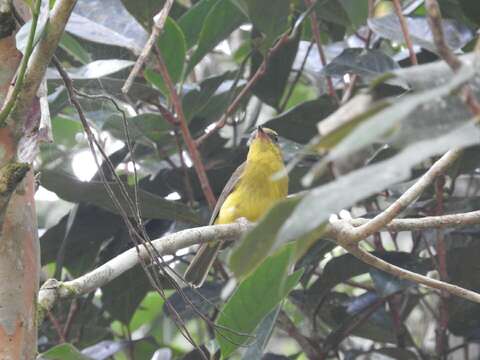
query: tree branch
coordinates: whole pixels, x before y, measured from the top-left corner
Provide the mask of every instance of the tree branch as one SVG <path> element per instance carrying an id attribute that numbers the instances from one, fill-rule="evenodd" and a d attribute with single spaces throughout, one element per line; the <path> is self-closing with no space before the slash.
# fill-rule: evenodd
<path id="1" fill-rule="evenodd" d="M 49 18 L 42 35 L 30 58 L 25 75 L 22 91 L 20 91 L 13 108 L 6 122 L 13 122 L 17 123 L 16 128 L 17 134 L 23 132 L 23 120 L 30 109 L 31 103 L 35 96 L 46 71 L 47 67 L 50 62 L 59 42 L 71 13 L 76 3 L 76 0 L 57 0 L 53 8 L 51 9 Z"/>
<path id="2" fill-rule="evenodd" d="M 65 282 L 60 282 L 54 279 L 50 279 L 45 282 L 41 288 L 38 296 L 39 314 L 39 323 L 43 318 L 47 310 L 50 310 L 58 299 L 84 295 L 105 285 L 139 263 L 141 259 L 146 260 L 150 259 L 148 249 L 142 246 L 137 253 L 137 248 L 131 248 L 92 271 L 74 280 Z M 208 226 L 195 228 L 177 232 L 152 241 L 151 244 L 145 245 L 154 247 L 160 256 L 175 254 L 179 250 L 197 244 L 202 244 L 207 242 L 226 241 L 231 241 L 236 240 L 252 226 L 251 224 L 239 223 L 235 224 Z"/>
<path id="3" fill-rule="evenodd" d="M 123 86 L 121 90 L 123 94 L 127 95 L 132 85 L 134 80 L 140 71 L 142 67 L 149 55 L 157 39 L 161 33 L 164 27 L 165 22 L 167 18 L 174 1 L 172 0 L 167 0 L 164 5 L 160 12 L 154 17 L 154 23 L 151 34 L 144 47 L 133 68 Z"/>
<path id="4" fill-rule="evenodd" d="M 215 208 L 216 199 L 210 185 L 200 153 L 188 127 L 186 119 L 184 114 L 181 100 L 176 90 L 165 63 L 159 48 L 155 48 L 160 72 L 170 95 L 170 99 L 176 114 L 176 123 L 179 128 L 193 163 L 194 168 L 196 172 L 204 195 L 211 209 Z"/>
<path id="5" fill-rule="evenodd" d="M 415 201 L 422 192 L 440 175 L 444 173 L 446 169 L 456 161 L 461 154 L 461 150 L 450 150 L 432 165 L 427 172 L 420 177 L 417 182 L 404 193 L 392 204 L 389 207 L 372 219 L 356 228 L 351 227 L 341 227 L 346 239 L 348 237 L 350 242 L 356 243 L 377 232 L 388 224 L 404 210 L 408 206 Z"/>
<path id="6" fill-rule="evenodd" d="M 441 13 L 437 0 L 426 0 L 425 4 L 427 12 L 428 20 L 433 37 L 435 45 L 440 56 L 449 66 L 454 72 L 458 71 L 463 64 L 460 60 L 452 51 L 448 46 L 445 40 L 442 24 Z M 463 88 L 463 99 L 466 104 L 474 115 L 480 115 L 480 105 L 473 94 L 470 86 L 467 83 Z M 477 46 L 474 50 L 477 51 Z"/>
<path id="7" fill-rule="evenodd" d="M 148 250 L 140 246 L 140 257 L 134 247 L 130 249 L 92 271 L 74 280 L 65 282 L 59 282 L 55 279 L 51 279 L 44 283 L 39 293 L 39 320 L 43 319 L 46 311 L 51 309 L 56 301 L 60 299 L 84 295 L 105 285 L 139 263 L 141 259 L 148 259 Z M 184 230 L 152 241 L 152 245 L 161 256 L 173 254 L 177 251 L 190 246 L 207 242 L 224 241 L 233 241 L 238 239 L 253 226 L 253 224 L 235 223 L 224 225 L 214 225 Z M 395 219 L 384 228 L 392 231 L 406 231 L 423 230 L 433 228 L 442 228 L 457 227 L 480 224 L 480 211 L 451 215 L 436 216 L 414 219 Z M 338 220 L 328 226 L 325 235 L 337 239 L 346 249 L 349 245 L 356 250 L 351 253 L 356 256 L 360 253 L 359 258 L 363 261 L 364 257 L 370 256 L 365 262 L 388 272 L 392 273 L 389 269 L 394 267 L 394 275 L 398 275 L 397 268 L 401 275 L 405 270 L 384 262 L 370 254 L 364 255 L 364 251 L 357 248 L 355 244 L 341 240 L 342 227 L 359 226 L 369 221 L 369 219 L 358 218 L 350 220 Z M 455 286 L 431 279 L 414 273 L 407 272 L 412 275 L 409 279 L 434 288 L 441 288 L 445 285 L 458 289 L 453 294 L 464 297 L 462 292 L 476 295 L 465 298 L 475 301 L 480 301 L 480 295 Z M 432 286 L 423 280 L 434 281 Z M 376 260 L 382 261 L 386 264 L 378 265 Z M 387 271 L 384 267 L 390 267 Z"/>

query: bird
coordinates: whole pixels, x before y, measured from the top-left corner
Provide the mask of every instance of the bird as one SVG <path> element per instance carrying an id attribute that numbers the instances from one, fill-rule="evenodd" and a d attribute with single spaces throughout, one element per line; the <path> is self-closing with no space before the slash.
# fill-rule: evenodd
<path id="1" fill-rule="evenodd" d="M 252 133 L 248 142 L 249 148 L 246 160 L 234 172 L 226 184 L 219 197 L 208 224 L 227 224 L 246 219 L 251 222 L 256 222 L 278 201 L 288 196 L 288 174 L 278 178 L 273 176 L 285 169 L 282 153 L 278 143 L 278 134 L 273 130 L 259 125 Z M 184 280 L 194 287 L 201 287 L 208 275 L 209 270 L 223 245 L 222 241 L 214 243 L 206 243 L 200 246 L 184 274 Z"/>

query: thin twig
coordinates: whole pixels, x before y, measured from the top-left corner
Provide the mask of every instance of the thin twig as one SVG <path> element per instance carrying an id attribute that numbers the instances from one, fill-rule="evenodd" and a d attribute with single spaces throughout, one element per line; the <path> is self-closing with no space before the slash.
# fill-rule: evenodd
<path id="1" fill-rule="evenodd" d="M 0 126 L 4 126 L 8 116 L 9 115 L 22 88 L 24 81 L 25 74 L 27 69 L 28 62 L 32 53 L 34 45 L 34 40 L 40 13 L 41 0 L 36 0 L 34 6 L 32 10 L 32 17 L 30 30 L 24 54 L 19 67 L 18 74 L 15 80 L 15 84 L 11 93 L 7 95 L 7 99 L 3 105 L 1 109 L 0 116 Z"/>
<path id="2" fill-rule="evenodd" d="M 480 303 L 480 294 L 455 285 L 431 278 L 402 268 L 389 263 L 375 256 L 359 247 L 358 244 L 351 242 L 348 236 L 342 229 L 345 224 L 338 220 L 333 220 L 330 225 L 337 229 L 337 243 L 354 256 L 363 262 L 376 268 L 400 278 L 412 281 L 418 284 L 439 290 L 444 290 L 453 295 L 478 303 Z"/>
<path id="3" fill-rule="evenodd" d="M 196 172 L 204 195 L 211 209 L 215 207 L 216 200 L 215 196 L 211 188 L 200 153 L 188 127 L 186 119 L 183 111 L 183 107 L 167 68 L 159 48 L 155 47 L 155 52 L 158 62 L 160 72 L 169 92 L 171 102 L 175 111 L 177 123 L 193 163 L 194 168 Z"/>
<path id="4" fill-rule="evenodd" d="M 287 335 L 295 340 L 305 353 L 308 359 L 318 359 L 320 355 L 320 350 L 313 341 L 302 334 L 289 317 L 282 309 L 279 313 L 277 320 L 277 324 L 281 330 L 283 330 Z"/>
<path id="5" fill-rule="evenodd" d="M 310 53 L 315 43 L 311 41 L 308 47 L 304 57 L 302 61 L 301 65 L 296 74 L 282 103 L 279 107 L 279 112 L 283 112 L 297 84 L 300 79 L 308 59 Z"/>
<path id="6" fill-rule="evenodd" d="M 121 90 L 123 94 L 127 95 L 135 79 L 138 75 L 145 62 L 164 27 L 165 22 L 172 6 L 174 1 L 172 0 L 167 0 L 164 5 L 160 12 L 154 17 L 154 23 L 151 34 L 144 47 L 134 66 Z"/>
<path id="7" fill-rule="evenodd" d="M 445 360 L 448 347 L 448 341 L 447 332 L 449 311 L 448 310 L 448 293 L 444 291 L 441 291 L 439 311 L 440 315 L 440 320 L 437 325 L 436 334 L 436 346 L 437 354 L 440 355 L 441 359 Z M 437 229 L 436 250 L 438 262 L 438 272 L 441 281 L 448 281 L 446 248 L 443 229 Z M 436 203 L 435 216 L 443 215 L 444 209 L 444 200 L 443 195 L 445 180 L 443 176 L 439 176 L 435 182 L 435 194 L 437 205 Z"/>
<path id="8" fill-rule="evenodd" d="M 265 55 L 263 61 L 255 73 L 227 108 L 219 120 L 216 121 L 214 126 L 206 133 L 201 136 L 196 140 L 196 144 L 199 145 L 212 135 L 225 126 L 229 117 L 238 107 L 243 99 L 251 90 L 254 85 L 265 75 L 268 65 L 269 59 L 283 47 L 287 44 L 290 39 L 289 33 L 285 33 Z"/>
<path id="9" fill-rule="evenodd" d="M 400 2 L 400 0 L 393 0 L 393 3 L 395 11 L 400 23 L 402 32 L 409 52 L 410 58 L 412 65 L 418 65 L 418 61 L 416 55 L 411 39 L 408 28 L 408 25 L 405 16 L 403 15 L 402 8 Z"/>
<path id="10" fill-rule="evenodd" d="M 461 61 L 459 59 L 448 46 L 445 40 L 442 24 L 441 13 L 437 0 L 426 0 L 425 4 L 428 16 L 428 20 L 438 54 L 450 67 L 454 72 L 458 71 L 462 65 Z M 480 115 L 480 105 L 468 84 L 463 87 L 463 99 L 466 104 L 474 115 Z"/>
<path id="11" fill-rule="evenodd" d="M 395 218 L 408 206 L 417 199 L 420 194 L 440 175 L 444 173 L 446 169 L 454 163 L 458 159 L 462 152 L 461 150 L 450 150 L 432 165 L 425 174 L 424 174 L 403 194 L 392 204 L 386 209 L 368 222 L 352 230 L 350 236 L 352 241 L 358 242 L 364 239 L 383 228 Z"/>
<path id="12" fill-rule="evenodd" d="M 310 15 L 311 21 L 311 27 L 317 46 L 322 66 L 325 67 L 327 63 L 326 57 L 322 47 L 320 34 L 318 21 L 316 16 L 316 12 L 312 11 Z M 337 104 L 340 100 L 336 93 L 331 77 L 326 76 L 328 91 L 329 95 L 337 101 Z M 306 7 L 310 7 L 314 5 L 313 0 L 305 0 Z"/>

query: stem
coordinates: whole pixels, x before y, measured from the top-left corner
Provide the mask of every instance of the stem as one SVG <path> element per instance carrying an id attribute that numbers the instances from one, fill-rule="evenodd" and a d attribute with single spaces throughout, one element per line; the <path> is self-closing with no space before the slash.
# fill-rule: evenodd
<path id="1" fill-rule="evenodd" d="M 170 95 L 170 99 L 177 116 L 177 122 L 190 155 L 204 195 L 211 209 L 215 208 L 216 199 L 211 188 L 201 157 L 196 144 L 190 133 L 183 110 L 181 102 L 167 68 L 159 48 L 156 46 L 156 53 L 160 72 L 167 87 Z"/>
<path id="2" fill-rule="evenodd" d="M 406 44 L 409 51 L 410 59 L 412 65 L 418 65 L 418 62 L 415 51 L 414 52 L 413 46 L 409 32 L 407 23 L 402 11 L 402 6 L 401 8 L 400 0 L 393 0 L 393 1 L 395 12 L 399 19 L 402 31 L 405 41 Z"/>
<path id="3" fill-rule="evenodd" d="M 33 50 L 33 45 L 40 12 L 41 0 L 36 0 L 36 1 L 32 10 L 32 17 L 30 30 L 24 55 L 22 58 L 19 69 L 18 74 L 16 78 L 14 87 L 12 92 L 5 103 L 0 113 L 0 127 L 5 126 L 6 120 L 14 106 L 17 98 L 22 88 L 27 67 L 29 60 Z"/>
<path id="4" fill-rule="evenodd" d="M 325 67 L 327 63 L 326 59 L 321 42 L 319 27 L 318 22 L 315 11 L 312 11 L 310 15 L 312 32 L 314 36 L 319 54 L 322 66 Z M 339 99 L 335 91 L 331 77 L 327 76 L 326 78 L 328 90 L 329 95 L 335 99 L 338 104 Z M 311 7 L 313 4 L 313 0 L 305 0 L 306 7 Z"/>

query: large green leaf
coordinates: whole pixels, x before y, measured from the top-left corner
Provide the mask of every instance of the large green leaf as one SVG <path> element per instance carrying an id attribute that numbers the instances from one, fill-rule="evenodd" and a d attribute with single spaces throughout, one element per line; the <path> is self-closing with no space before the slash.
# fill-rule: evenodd
<path id="1" fill-rule="evenodd" d="M 83 355 L 71 344 L 65 343 L 66 344 L 61 344 L 53 347 L 47 351 L 41 354 L 37 358 L 37 360 L 60 360 L 58 359 L 65 360 L 91 360 L 91 358 Z"/>
<path id="2" fill-rule="evenodd" d="M 219 0 L 211 9 L 206 17 L 198 39 L 197 47 L 188 64 L 187 75 L 194 68 L 196 64 L 202 60 L 205 55 L 209 52 L 220 42 L 228 36 L 246 20 L 244 15 L 236 6 L 232 4 L 230 0 Z"/>
<path id="3" fill-rule="evenodd" d="M 249 336 L 266 315 L 283 299 L 298 282 L 302 273 L 302 269 L 288 276 L 291 260 L 294 255 L 294 248 L 290 246 L 286 246 L 273 256 L 266 259 L 260 267 L 240 284 L 235 292 L 225 305 L 216 324 L 223 328 L 217 328 L 216 337 L 220 345 L 223 357 L 227 357 L 241 344 L 248 343 L 255 340 Z M 237 333 L 247 334 L 241 335 Z"/>
<path id="4" fill-rule="evenodd" d="M 229 259 L 229 267 L 233 272 L 237 278 L 243 278 L 250 273 L 255 270 L 258 265 L 269 255 L 274 247 L 275 238 L 279 228 L 292 212 L 295 207 L 300 201 L 300 197 L 294 197 L 280 202 L 271 209 L 259 222 L 253 229 L 248 232 L 234 249 Z"/>
<path id="5" fill-rule="evenodd" d="M 281 306 L 279 306 L 270 312 L 262 321 L 258 326 L 255 333 L 255 340 L 246 350 L 243 356 L 242 360 L 264 360 L 264 350 L 268 343 L 275 327 L 277 318 L 279 313 L 281 309 Z"/>
<path id="6" fill-rule="evenodd" d="M 263 34 L 262 48 L 265 52 L 271 46 L 278 36 L 287 30 L 289 21 L 290 1 L 288 0 L 275 0 L 275 7 L 270 0 L 233 0 L 241 10 L 242 9 L 246 12 L 254 27 Z"/>
<path id="7" fill-rule="evenodd" d="M 165 23 L 164 29 L 157 42 L 158 47 L 161 53 L 171 79 L 175 85 L 180 79 L 183 71 L 186 53 L 186 46 L 184 34 L 181 29 L 174 20 L 168 17 Z M 169 96 L 167 88 L 161 75 L 153 70 L 148 68 L 144 73 L 145 78 L 156 87 L 161 90 L 164 95 L 168 97 Z"/>
<path id="8" fill-rule="evenodd" d="M 478 142 L 479 130 L 474 124 L 469 122 L 448 134 L 440 137 L 421 141 L 414 143 L 398 154 L 387 160 L 357 170 L 332 182 L 314 189 L 307 194 L 297 206 L 291 215 L 281 228 L 278 235 L 278 242 L 290 241 L 305 236 L 311 232 L 319 231 L 331 215 L 351 206 L 358 201 L 378 192 L 395 183 L 407 179 L 410 175 L 410 169 L 415 165 L 431 156 L 443 153 L 455 147 L 468 146 Z"/>
<path id="9" fill-rule="evenodd" d="M 466 65 L 448 82 L 438 87 L 409 95 L 405 95 L 401 99 L 397 99 L 393 104 L 380 111 L 375 112 L 369 119 L 363 120 L 361 124 L 353 129 L 328 155 L 324 161 L 334 161 L 347 156 L 375 142 L 383 140 L 389 136 L 395 136 L 398 131 L 402 129 L 401 124 L 407 121 L 412 124 L 413 132 L 408 135 L 413 135 L 415 140 L 409 137 L 403 137 L 409 142 L 420 140 L 418 136 L 422 134 L 423 138 L 431 139 L 434 135 L 431 131 L 443 116 L 444 122 L 451 123 L 449 127 L 442 126 L 435 135 L 439 136 L 459 126 L 468 120 L 468 112 L 463 105 L 458 107 L 460 100 L 457 96 L 450 96 L 452 92 L 471 79 L 476 73 L 476 69 Z M 442 102 L 442 98 L 448 99 L 458 110 L 456 114 L 449 113 L 446 104 Z M 427 124 L 427 132 L 419 132 L 418 127 L 422 122 Z M 439 115 L 434 117 L 431 113 L 435 107 Z M 425 108 L 426 104 L 430 108 Z"/>
<path id="10" fill-rule="evenodd" d="M 82 182 L 73 176 L 61 171 L 42 170 L 41 178 L 41 182 L 43 186 L 65 200 L 77 203 L 84 202 L 93 204 L 113 212 L 119 213 L 106 191 L 103 183 L 99 181 Z M 179 220 L 188 222 L 199 223 L 201 221 L 198 215 L 187 206 L 177 202 L 169 201 L 143 190 L 139 189 L 138 193 L 140 210 L 141 215 L 145 218 Z M 119 186 L 113 182 L 109 182 L 111 187 L 128 214 L 132 215 L 121 195 Z M 130 197 L 134 200 L 134 193 L 132 187 L 126 186 Z"/>
<path id="11" fill-rule="evenodd" d="M 127 118 L 127 121 L 130 138 L 133 142 L 152 143 L 158 143 L 165 140 L 172 128 L 170 124 L 160 115 L 155 113 L 144 113 L 136 116 Z M 116 115 L 109 118 L 104 124 L 102 129 L 108 131 L 119 140 L 126 140 L 126 135 L 124 129 L 124 125 L 122 117 L 118 115 Z"/>
<path id="12" fill-rule="evenodd" d="M 199 37 L 205 20 L 212 7 L 216 5 L 220 0 L 200 0 L 191 8 L 184 14 L 178 19 L 178 24 L 184 32 L 187 48 L 190 48 L 197 43 Z"/>

